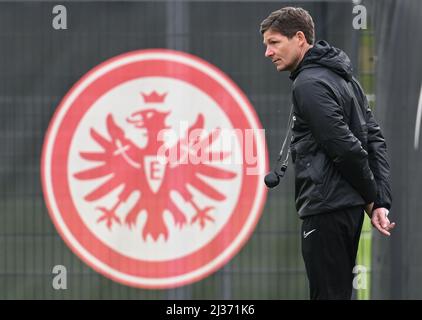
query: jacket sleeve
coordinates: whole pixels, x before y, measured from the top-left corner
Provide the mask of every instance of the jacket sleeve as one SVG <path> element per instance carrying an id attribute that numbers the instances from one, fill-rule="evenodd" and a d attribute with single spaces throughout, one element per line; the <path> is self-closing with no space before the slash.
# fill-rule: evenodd
<path id="1" fill-rule="evenodd" d="M 365 94 L 363 98 L 365 102 L 366 112 L 366 118 L 368 130 L 368 140 L 367 145 L 369 165 L 374 175 L 377 186 L 377 194 L 373 209 L 382 207 L 390 210 L 392 201 L 392 197 L 390 183 L 390 169 L 387 157 L 387 146 L 383 134 L 370 109 Z"/>
<path id="2" fill-rule="evenodd" d="M 377 194 L 377 186 L 368 162 L 368 154 L 363 148 L 360 141 L 355 137 L 343 119 L 342 109 L 337 102 L 334 94 L 329 86 L 323 82 L 317 79 L 312 79 L 297 84 L 293 89 L 293 98 L 299 111 L 308 124 L 315 140 L 325 151 L 346 181 L 352 185 L 367 203 L 375 202 Z"/>

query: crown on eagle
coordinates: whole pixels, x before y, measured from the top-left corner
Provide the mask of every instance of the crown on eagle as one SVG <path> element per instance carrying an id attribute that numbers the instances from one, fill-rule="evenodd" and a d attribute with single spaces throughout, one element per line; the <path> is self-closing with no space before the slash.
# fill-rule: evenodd
<path id="1" fill-rule="evenodd" d="M 160 94 L 158 93 L 154 90 L 149 94 L 141 93 L 143 97 L 145 103 L 163 103 L 167 93 Z"/>

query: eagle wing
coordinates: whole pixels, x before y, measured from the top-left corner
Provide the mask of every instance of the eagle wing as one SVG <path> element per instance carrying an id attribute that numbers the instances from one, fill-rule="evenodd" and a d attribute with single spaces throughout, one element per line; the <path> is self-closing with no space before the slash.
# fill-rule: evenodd
<path id="1" fill-rule="evenodd" d="M 185 136 L 179 140 L 175 146 L 169 149 L 169 155 L 177 153 L 178 150 L 181 151 L 176 162 L 170 165 L 168 179 L 168 188 L 176 191 L 180 193 L 186 201 L 192 200 L 192 194 L 186 186 L 190 185 L 206 196 L 217 201 L 222 201 L 226 199 L 226 196 L 213 186 L 200 177 L 206 177 L 223 180 L 227 180 L 235 178 L 237 173 L 217 167 L 211 163 L 213 159 L 222 160 L 231 154 L 228 152 L 212 152 L 207 150 L 218 138 L 221 132 L 220 128 L 216 128 L 203 139 L 198 134 L 196 139 L 192 139 L 192 135 L 196 129 L 199 134 L 204 127 L 204 117 L 201 113 L 197 118 L 196 122 L 189 128 Z M 186 157 L 190 155 L 197 159 L 210 159 L 211 161 L 194 161 L 199 163 L 193 164 Z"/>
<path id="2" fill-rule="evenodd" d="M 90 133 L 92 138 L 103 150 L 92 152 L 93 151 L 80 152 L 80 156 L 84 159 L 96 163 L 91 168 L 80 171 L 74 174 L 75 178 L 81 180 L 90 180 L 108 177 L 105 181 L 95 188 L 85 196 L 85 200 L 90 201 L 95 201 L 108 194 L 123 184 L 125 186 L 119 195 L 119 200 L 124 201 L 136 190 L 142 191 L 142 184 L 139 183 L 139 179 L 134 179 L 138 174 L 142 164 L 134 160 L 139 153 L 140 149 L 125 137 L 124 131 L 116 124 L 111 114 L 108 114 L 106 123 L 109 139 L 97 132 L 95 129 L 91 128 Z"/>

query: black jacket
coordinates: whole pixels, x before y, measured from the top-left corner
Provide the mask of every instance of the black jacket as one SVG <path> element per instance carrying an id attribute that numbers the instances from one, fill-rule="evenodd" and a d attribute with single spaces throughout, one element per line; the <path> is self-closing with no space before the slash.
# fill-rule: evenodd
<path id="1" fill-rule="evenodd" d="M 293 81 L 293 116 L 292 141 L 290 147 L 293 162 L 295 166 L 295 186 L 296 206 L 300 217 L 333 211 L 343 208 L 368 204 L 374 201 L 374 208 L 383 207 L 390 209 L 392 200 L 389 179 L 389 167 L 385 140 L 378 125 L 373 116 L 364 93 L 358 82 L 353 78 L 350 60 L 344 52 L 331 46 L 326 41 L 320 41 L 308 50 L 300 64 L 290 76 Z M 348 82 L 351 83 L 357 104 L 353 99 Z M 361 108 L 360 118 L 357 108 Z"/>

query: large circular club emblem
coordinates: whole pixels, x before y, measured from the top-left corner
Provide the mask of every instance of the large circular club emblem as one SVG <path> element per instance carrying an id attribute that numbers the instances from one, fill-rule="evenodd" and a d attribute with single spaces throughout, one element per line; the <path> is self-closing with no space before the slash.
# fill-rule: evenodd
<path id="1" fill-rule="evenodd" d="M 234 256 L 250 236 L 261 214 L 266 195 L 263 176 L 267 170 L 267 152 L 261 126 L 252 106 L 238 87 L 221 71 L 207 62 L 194 56 L 176 51 L 158 49 L 136 51 L 118 56 L 103 63 L 89 72 L 69 91 L 60 104 L 49 126 L 44 143 L 42 159 L 42 179 L 44 195 L 50 215 L 59 233 L 74 253 L 95 270 L 120 283 L 143 288 L 169 288 L 188 284 L 201 279 L 220 268 Z"/>

